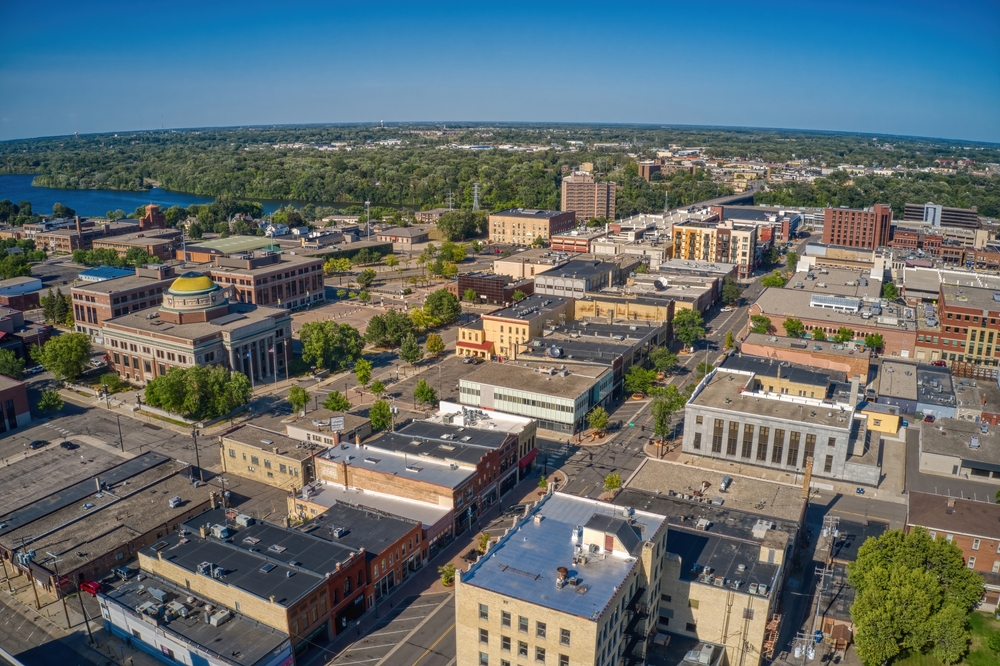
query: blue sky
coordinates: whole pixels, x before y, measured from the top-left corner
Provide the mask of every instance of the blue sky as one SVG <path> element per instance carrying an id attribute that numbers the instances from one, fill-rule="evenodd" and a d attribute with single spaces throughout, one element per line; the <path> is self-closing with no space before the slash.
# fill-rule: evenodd
<path id="1" fill-rule="evenodd" d="M 155 128 L 337 122 L 494 120 L 509 121 L 623 122 L 799 128 L 1000 141 L 1000 2 L 907 0 L 759 2 L 502 2 L 484 3 L 240 1 L 216 0 L 157 2 L 0 0 L 0 139 Z"/>

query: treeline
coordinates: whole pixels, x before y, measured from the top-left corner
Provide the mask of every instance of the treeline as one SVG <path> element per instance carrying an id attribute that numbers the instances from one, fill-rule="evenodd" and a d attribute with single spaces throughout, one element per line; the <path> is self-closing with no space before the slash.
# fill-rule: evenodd
<path id="1" fill-rule="evenodd" d="M 818 178 L 813 183 L 801 182 L 769 186 L 767 191 L 755 193 L 754 203 L 782 206 L 831 207 L 845 206 L 853 208 L 861 208 L 878 203 L 887 203 L 891 205 L 896 216 L 902 216 L 905 203 L 920 203 L 933 202 L 940 205 L 963 208 L 976 206 L 980 215 L 994 217 L 1000 215 L 1000 176 L 974 176 L 962 174 L 913 173 L 902 176 L 885 177 L 877 176 L 852 176 L 845 172 L 836 172 L 825 178 Z"/>

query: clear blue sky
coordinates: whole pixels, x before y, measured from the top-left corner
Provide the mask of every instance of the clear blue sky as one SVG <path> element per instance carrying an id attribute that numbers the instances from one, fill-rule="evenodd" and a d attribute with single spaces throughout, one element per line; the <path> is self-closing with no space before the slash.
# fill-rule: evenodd
<path id="1" fill-rule="evenodd" d="M 0 0 L 0 139 L 155 128 L 334 122 L 495 120 L 514 121 L 626 122 L 799 128 L 942 137 L 1000 142 L 1000 1 L 844 0 L 729 2 L 700 1 L 479 3 L 240 1 Z"/>

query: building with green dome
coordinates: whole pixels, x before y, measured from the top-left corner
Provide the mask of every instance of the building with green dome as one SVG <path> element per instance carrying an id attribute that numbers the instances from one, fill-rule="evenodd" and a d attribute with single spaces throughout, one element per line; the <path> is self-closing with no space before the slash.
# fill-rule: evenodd
<path id="1" fill-rule="evenodd" d="M 131 313 L 104 321 L 101 333 L 111 369 L 125 380 L 142 385 L 176 367 L 190 367 L 196 365 L 221 365 L 246 374 L 255 383 L 267 383 L 286 376 L 291 356 L 291 317 L 283 308 L 259 306 L 235 300 L 233 286 L 221 286 L 206 273 L 191 271 L 178 276 L 164 292 L 160 307 Z"/>

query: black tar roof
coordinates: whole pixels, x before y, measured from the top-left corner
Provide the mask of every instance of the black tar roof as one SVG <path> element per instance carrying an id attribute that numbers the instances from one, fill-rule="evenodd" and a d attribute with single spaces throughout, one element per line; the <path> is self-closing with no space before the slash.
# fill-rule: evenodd
<path id="1" fill-rule="evenodd" d="M 398 432 L 406 437 L 427 438 L 437 440 L 443 440 L 447 446 L 456 446 L 460 444 L 486 448 L 491 450 L 502 446 L 508 435 L 506 431 L 499 431 L 480 428 L 465 427 L 456 425 L 419 420 L 412 422 Z M 453 458 L 454 452 L 449 452 Z"/>
<path id="2" fill-rule="evenodd" d="M 593 260 L 584 260 L 574 259 L 552 270 L 535 277 L 556 278 L 585 278 L 612 271 L 618 269 L 618 265 L 611 262 L 605 262 Z"/>
<path id="3" fill-rule="evenodd" d="M 91 478 L 62 489 L 0 517 L 0 535 L 8 533 L 52 513 L 84 499 L 97 491 L 96 481 Z M 153 452 L 148 452 L 101 473 L 99 477 L 101 482 L 112 486 L 170 460 L 168 456 Z"/>
<path id="4" fill-rule="evenodd" d="M 365 445 L 414 456 L 413 461 L 428 457 L 443 461 L 452 461 L 475 465 L 491 450 L 497 447 L 506 437 L 508 433 L 486 431 L 470 428 L 458 433 L 457 427 L 440 424 L 422 424 L 411 430 L 411 426 L 419 422 L 415 422 L 398 433 L 386 433 L 376 439 L 367 441 Z M 451 432 L 457 436 L 453 439 L 441 440 L 439 435 Z M 469 442 L 463 442 L 459 439 L 465 435 L 471 438 Z M 480 437 L 488 438 L 486 444 L 481 443 Z"/>
<path id="5" fill-rule="evenodd" d="M 564 297 L 560 297 L 537 294 L 528 297 L 512 305 L 486 314 L 485 317 L 516 318 L 523 314 L 523 318 L 528 320 L 547 315 L 551 311 L 562 305 L 568 300 Z"/>
<path id="6" fill-rule="evenodd" d="M 743 356 L 735 355 L 730 357 L 719 366 L 724 369 L 752 372 L 759 376 L 768 377 L 777 377 L 779 373 L 783 379 L 788 379 L 794 382 L 819 386 L 828 386 L 835 381 L 844 379 L 844 373 L 837 373 L 821 372 L 802 366 L 744 354 Z"/>
<path id="7" fill-rule="evenodd" d="M 856 560 L 860 546 L 869 538 L 876 538 L 882 535 L 889 528 L 888 524 L 876 521 L 871 521 L 867 524 L 858 523 L 844 520 L 840 520 L 838 526 L 838 535 L 833 545 L 831 557 L 842 562 L 852 562 Z"/>
<path id="8" fill-rule="evenodd" d="M 730 581 L 742 581 L 741 590 L 752 583 L 763 584 L 770 589 L 774 584 L 775 575 L 779 569 L 779 565 L 759 561 L 760 545 L 729 538 L 707 532 L 684 529 L 671 526 L 668 530 L 666 551 L 681 556 L 682 565 L 680 575 L 681 579 L 691 581 L 698 580 L 699 572 L 694 570 L 694 566 L 709 567 L 714 575 Z M 744 571 L 739 571 L 740 564 L 745 566 Z"/>
<path id="9" fill-rule="evenodd" d="M 358 508 L 340 503 L 336 503 L 313 520 L 303 531 L 315 537 L 355 549 L 364 548 L 368 560 L 375 559 L 395 542 L 404 537 L 415 528 L 420 528 L 421 523 L 369 509 Z M 338 538 L 333 535 L 334 528 L 344 528 L 347 532 Z"/>

